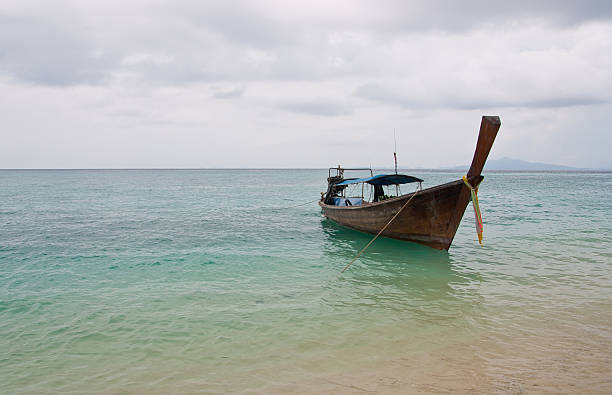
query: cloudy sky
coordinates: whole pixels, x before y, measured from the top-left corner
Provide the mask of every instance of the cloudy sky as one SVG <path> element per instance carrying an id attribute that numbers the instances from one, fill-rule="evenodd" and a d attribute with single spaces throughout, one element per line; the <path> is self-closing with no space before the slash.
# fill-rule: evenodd
<path id="1" fill-rule="evenodd" d="M 313 1 L 0 1 L 0 168 L 290 167 L 325 167 L 337 164 L 391 166 L 395 128 L 400 167 L 437 167 L 466 164 L 471 160 L 481 115 L 500 115 L 503 125 L 491 155 L 581 167 L 612 167 L 612 3 L 605 1 Z"/>

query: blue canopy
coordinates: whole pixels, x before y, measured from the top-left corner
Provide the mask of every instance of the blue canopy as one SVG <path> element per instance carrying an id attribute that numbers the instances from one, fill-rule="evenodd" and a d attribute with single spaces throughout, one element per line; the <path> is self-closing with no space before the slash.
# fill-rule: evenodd
<path id="1" fill-rule="evenodd" d="M 410 183 L 417 182 L 422 182 L 423 180 L 419 178 L 411 176 L 400 174 L 382 174 L 371 177 L 355 179 L 348 179 L 336 184 L 337 186 L 348 185 L 358 183 L 368 183 L 372 185 L 393 185 Z"/>

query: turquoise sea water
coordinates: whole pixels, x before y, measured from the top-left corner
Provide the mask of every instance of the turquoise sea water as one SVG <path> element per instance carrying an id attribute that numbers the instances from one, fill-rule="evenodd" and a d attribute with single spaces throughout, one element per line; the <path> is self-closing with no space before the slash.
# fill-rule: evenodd
<path id="1" fill-rule="evenodd" d="M 612 309 L 612 174 L 556 173 L 487 173 L 479 194 L 484 222 L 484 247 L 478 247 L 470 204 L 450 251 L 442 252 L 411 243 L 379 238 L 345 274 L 338 274 L 372 236 L 345 229 L 323 218 L 316 203 L 288 209 L 275 210 L 316 199 L 325 188 L 326 170 L 103 170 L 97 171 L 0 171 L 0 393 L 167 392 L 282 392 L 287 389 L 309 392 L 316 379 L 379 366 L 409 356 L 434 355 L 420 360 L 435 365 L 440 351 L 461 344 L 472 344 L 466 364 L 478 360 L 477 370 L 487 383 L 528 382 L 534 371 L 583 381 L 585 387 L 604 391 L 611 387 Z M 459 178 L 461 173 L 415 173 L 429 186 Z"/>

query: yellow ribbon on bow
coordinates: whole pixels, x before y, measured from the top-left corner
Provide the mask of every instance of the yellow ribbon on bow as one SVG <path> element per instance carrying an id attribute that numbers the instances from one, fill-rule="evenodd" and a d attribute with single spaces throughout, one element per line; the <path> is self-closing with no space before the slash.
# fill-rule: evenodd
<path id="1" fill-rule="evenodd" d="M 463 176 L 463 180 L 466 185 L 471 191 L 471 198 L 473 205 L 475 216 L 475 224 L 479 243 L 482 247 L 482 240 L 483 226 L 482 217 L 479 206 L 477 193 L 478 191 L 478 185 L 474 188 L 468 181 L 466 176 Z"/>

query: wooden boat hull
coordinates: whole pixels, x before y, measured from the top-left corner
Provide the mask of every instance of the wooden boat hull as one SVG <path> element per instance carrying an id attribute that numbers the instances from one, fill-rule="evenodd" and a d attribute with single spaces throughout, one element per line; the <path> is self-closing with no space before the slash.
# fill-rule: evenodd
<path id="1" fill-rule="evenodd" d="M 381 235 L 387 237 L 420 243 L 441 250 L 448 250 L 450 246 L 470 199 L 470 190 L 462 180 L 458 180 L 419 191 L 408 205 L 388 227 Z M 377 234 L 414 194 L 407 194 L 395 198 L 359 206 L 339 206 L 327 205 L 322 201 L 318 202 L 325 216 L 341 225 L 357 230 L 373 234 Z M 484 177 L 476 176 L 470 178 L 472 185 L 478 185 Z"/>
<path id="2" fill-rule="evenodd" d="M 419 191 L 403 210 L 400 210 L 414 194 L 408 194 L 382 201 L 355 206 L 337 206 L 326 204 L 323 198 L 319 203 L 325 216 L 342 225 L 368 233 L 377 234 L 391 221 L 388 227 L 382 232 L 383 236 L 420 243 L 438 249 L 445 250 L 449 249 L 471 196 L 470 190 L 461 179 Z M 466 176 L 472 186 L 478 186 L 483 178 L 481 174 L 493 143 L 501 125 L 499 116 L 483 116 L 472 162 Z M 396 219 L 390 220 L 400 211 Z"/>

